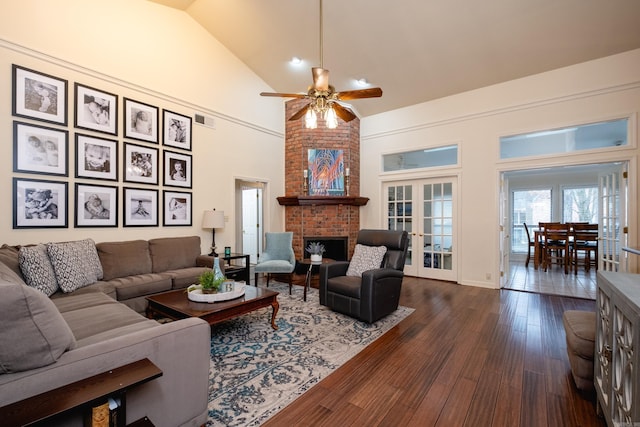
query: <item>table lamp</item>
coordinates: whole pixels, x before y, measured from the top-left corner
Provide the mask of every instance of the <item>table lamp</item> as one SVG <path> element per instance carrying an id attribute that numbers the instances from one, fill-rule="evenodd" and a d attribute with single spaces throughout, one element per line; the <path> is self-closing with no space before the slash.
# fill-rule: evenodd
<path id="1" fill-rule="evenodd" d="M 224 211 L 217 211 L 214 209 L 212 210 L 205 210 L 203 215 L 202 226 L 203 229 L 212 229 L 212 243 L 210 256 L 218 257 L 218 254 L 214 251 L 216 250 L 215 237 L 215 229 L 218 228 L 220 229 L 224 227 L 225 220 L 224 215 Z"/>

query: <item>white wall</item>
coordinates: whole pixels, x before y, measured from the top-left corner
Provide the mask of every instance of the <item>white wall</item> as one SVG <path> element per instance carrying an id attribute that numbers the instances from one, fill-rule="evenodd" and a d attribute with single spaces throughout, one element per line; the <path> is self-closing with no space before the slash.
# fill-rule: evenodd
<path id="1" fill-rule="evenodd" d="M 284 171 L 283 103 L 269 103 L 257 94 L 270 88 L 185 13 L 143 0 L 62 0 L 56 1 L 22 0 L 3 3 L 0 30 L 0 92 L 5 100 L 0 106 L 0 178 L 0 199 L 6 205 L 0 221 L 0 243 L 15 244 L 77 239 L 90 237 L 97 241 L 122 240 L 163 236 L 201 235 L 204 253 L 211 243 L 211 232 L 200 227 L 203 209 L 223 209 L 229 220 L 224 230 L 216 230 L 217 246 L 235 246 L 234 217 L 234 179 L 239 177 L 267 182 L 269 194 L 266 205 L 266 229 L 281 230 L 284 226 L 284 210 L 274 198 L 284 193 Z M 73 228 L 73 187 L 76 182 L 114 185 L 110 182 L 74 178 L 74 126 L 73 89 L 74 82 L 116 94 L 119 98 L 119 151 L 122 161 L 122 98 L 126 97 L 193 117 L 195 112 L 213 116 L 216 124 L 215 130 L 193 125 L 193 227 L 122 228 L 122 217 L 118 228 Z M 12 121 L 31 121 L 11 116 L 11 67 L 12 63 L 69 80 L 69 107 L 68 126 L 44 125 L 69 130 L 70 174 L 67 178 L 13 172 Z M 28 229 L 12 230 L 12 177 L 59 180 L 69 182 L 69 229 Z M 120 161 L 118 186 L 139 186 L 122 182 L 122 165 Z M 161 178 L 158 187 L 161 195 L 163 188 Z"/>
<path id="2" fill-rule="evenodd" d="M 434 176 L 459 176 L 458 209 L 458 283 L 498 288 L 499 266 L 499 235 L 498 202 L 501 171 L 569 164 L 596 163 L 619 160 L 631 160 L 630 187 L 630 244 L 638 243 L 637 210 L 638 188 L 635 167 L 639 153 L 638 146 L 637 115 L 640 110 L 640 49 L 625 53 L 465 93 L 366 118 L 361 121 L 361 195 L 372 199 L 361 211 L 362 227 L 383 227 L 384 213 L 381 187 L 383 181 Z M 499 161 L 499 137 L 503 136 L 601 121 L 629 116 L 632 127 L 630 145 L 613 150 L 605 150 L 590 154 L 578 154 L 534 159 Z M 460 167 L 446 170 L 399 173 L 381 173 L 381 154 L 419 149 L 452 143 L 459 143 Z M 491 273 L 492 280 L 486 280 L 486 273 Z"/>

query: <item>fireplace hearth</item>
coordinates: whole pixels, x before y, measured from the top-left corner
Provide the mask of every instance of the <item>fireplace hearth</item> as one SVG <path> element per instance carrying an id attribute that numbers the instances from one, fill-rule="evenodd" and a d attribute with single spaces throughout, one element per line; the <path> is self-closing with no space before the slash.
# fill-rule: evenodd
<path id="1" fill-rule="evenodd" d="M 310 242 L 317 242 L 322 243 L 325 247 L 325 252 L 323 257 L 339 261 L 347 261 L 348 251 L 348 236 L 306 236 L 303 238 L 304 258 L 309 258 L 310 254 L 306 250 L 306 248 Z"/>

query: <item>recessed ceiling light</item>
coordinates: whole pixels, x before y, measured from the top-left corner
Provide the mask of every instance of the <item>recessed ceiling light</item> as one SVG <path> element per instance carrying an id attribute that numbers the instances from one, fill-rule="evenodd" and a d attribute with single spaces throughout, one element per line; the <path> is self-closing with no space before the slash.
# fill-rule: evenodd
<path id="1" fill-rule="evenodd" d="M 363 86 L 369 85 L 368 84 L 368 82 L 366 78 L 361 78 L 357 80 L 358 85 Z"/>
<path id="2" fill-rule="evenodd" d="M 296 65 L 300 65 L 302 63 L 302 59 L 298 57 L 294 56 L 291 60 L 291 64 Z"/>

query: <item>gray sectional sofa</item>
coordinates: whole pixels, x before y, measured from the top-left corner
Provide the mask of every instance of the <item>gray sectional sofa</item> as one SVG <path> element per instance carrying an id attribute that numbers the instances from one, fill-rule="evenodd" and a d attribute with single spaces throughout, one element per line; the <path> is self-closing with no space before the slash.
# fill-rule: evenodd
<path id="1" fill-rule="evenodd" d="M 161 324 L 142 315 L 146 308 L 145 295 L 185 287 L 194 282 L 205 268 L 197 266 L 201 240 L 196 236 L 187 237 L 98 243 L 92 252 L 90 240 L 45 246 L 50 256 L 58 289 L 49 283 L 51 272 L 44 267 L 31 265 L 29 253 L 42 260 L 42 248 L 25 250 L 5 245 L 0 250 L 0 407 L 147 357 L 163 371 L 160 377 L 127 392 L 127 424 L 146 415 L 157 426 L 197 426 L 206 423 L 210 356 L 210 327 L 206 322 L 194 318 Z M 64 425 L 82 425 L 82 413 L 75 413 L 64 419 Z M 46 279 L 28 282 L 27 277 Z"/>

